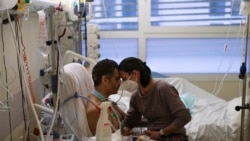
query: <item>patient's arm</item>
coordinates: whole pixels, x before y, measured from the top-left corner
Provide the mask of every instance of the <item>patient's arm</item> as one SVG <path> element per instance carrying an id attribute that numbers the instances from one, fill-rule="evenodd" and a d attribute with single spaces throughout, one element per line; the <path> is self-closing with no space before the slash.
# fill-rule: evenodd
<path id="1" fill-rule="evenodd" d="M 86 113 L 88 122 L 88 125 L 93 135 L 97 134 L 96 133 L 96 130 L 97 122 L 99 118 L 98 111 L 97 113 L 96 109 L 91 109 L 89 108 Z"/>

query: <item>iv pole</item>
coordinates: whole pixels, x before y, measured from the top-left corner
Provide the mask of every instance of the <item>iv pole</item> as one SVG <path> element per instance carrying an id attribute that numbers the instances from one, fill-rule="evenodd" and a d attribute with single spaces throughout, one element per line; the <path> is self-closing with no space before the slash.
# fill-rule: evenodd
<path id="1" fill-rule="evenodd" d="M 246 31 L 245 42 L 244 63 L 243 61 L 241 68 L 240 66 L 240 71 L 239 78 L 242 79 L 243 79 L 243 85 L 242 90 L 243 88 L 242 97 L 242 106 L 236 106 L 235 109 L 236 111 L 240 111 L 241 109 L 241 124 L 240 137 L 240 141 L 244 141 L 244 130 L 245 120 L 244 122 L 245 118 L 245 109 L 250 109 L 250 107 L 248 103 L 247 104 L 245 103 L 246 99 L 246 89 L 247 81 L 246 70 L 247 59 L 248 49 L 249 27 L 249 16 L 250 18 L 249 14 L 247 14 Z"/>

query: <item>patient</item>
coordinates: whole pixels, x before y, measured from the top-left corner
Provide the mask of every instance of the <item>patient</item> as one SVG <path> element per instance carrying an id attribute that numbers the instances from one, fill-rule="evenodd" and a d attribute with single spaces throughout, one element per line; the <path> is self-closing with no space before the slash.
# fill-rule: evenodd
<path id="1" fill-rule="evenodd" d="M 94 89 L 88 97 L 91 101 L 93 101 L 96 105 L 100 105 L 102 103 L 100 102 L 108 101 L 108 97 L 112 94 L 116 94 L 117 93 L 121 83 L 121 80 L 118 71 L 118 65 L 115 61 L 107 59 L 106 59 L 99 61 L 94 67 L 92 73 L 92 77 L 94 84 Z M 94 105 L 89 102 L 87 104 L 86 111 L 89 127 L 94 136 L 96 133 L 96 128 L 99 116 L 99 112 Z M 119 119 L 122 119 L 125 115 L 125 114 L 119 107 L 114 104 L 113 103 L 113 108 L 119 113 L 119 117 L 115 117 L 114 113 L 110 113 L 109 118 L 109 119 L 115 128 L 118 129 L 120 124 L 119 123 Z"/>
<path id="2" fill-rule="evenodd" d="M 119 65 L 119 73 L 121 77 L 124 81 L 130 80 L 136 82 L 138 86 L 138 89 L 132 92 L 129 108 L 125 117 L 122 124 L 121 131 L 123 135 L 131 134 L 131 129 L 135 127 L 138 123 L 144 116 L 148 121 L 147 126 L 148 130 L 145 131 L 146 136 L 147 135 L 152 139 L 170 141 L 186 141 L 187 139 L 186 132 L 184 127 L 191 119 L 191 115 L 189 110 L 185 106 L 181 100 L 179 96 L 178 92 L 175 87 L 162 80 L 154 80 L 151 76 L 151 72 L 150 68 L 146 64 L 146 63 L 137 58 L 131 57 L 123 59 Z"/>

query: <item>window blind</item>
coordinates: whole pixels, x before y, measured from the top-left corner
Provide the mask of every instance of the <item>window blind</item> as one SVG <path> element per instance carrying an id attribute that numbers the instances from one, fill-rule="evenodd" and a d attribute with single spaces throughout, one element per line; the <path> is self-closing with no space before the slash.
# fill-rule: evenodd
<path id="1" fill-rule="evenodd" d="M 151 26 L 215 26 L 236 25 L 240 25 L 242 17 L 239 13 L 241 0 L 151 0 L 151 19 L 150 17 Z"/>
<path id="2" fill-rule="evenodd" d="M 138 28 L 138 4 L 137 0 L 95 0 L 92 5 L 93 9 L 94 19 L 91 19 L 90 22 L 93 22 L 98 24 L 100 28 L 100 30 L 137 30 Z"/>
<path id="3" fill-rule="evenodd" d="M 163 73 L 222 73 L 226 72 L 233 73 L 238 73 L 242 62 L 243 62 L 242 49 L 244 47 L 240 47 L 242 40 L 237 39 L 233 38 L 228 39 L 227 43 L 228 47 L 226 51 L 222 48 L 225 43 L 225 38 L 185 38 L 187 39 L 179 38 L 147 38 L 147 57 L 146 61 L 152 70 Z"/>
<path id="4" fill-rule="evenodd" d="M 138 40 L 135 38 L 123 38 L 109 39 L 105 38 L 107 39 L 100 39 L 101 48 L 100 49 L 100 60 L 107 58 L 112 59 L 118 62 L 118 63 L 123 59 L 127 57 L 132 57 L 130 56 L 137 57 L 138 57 Z"/>

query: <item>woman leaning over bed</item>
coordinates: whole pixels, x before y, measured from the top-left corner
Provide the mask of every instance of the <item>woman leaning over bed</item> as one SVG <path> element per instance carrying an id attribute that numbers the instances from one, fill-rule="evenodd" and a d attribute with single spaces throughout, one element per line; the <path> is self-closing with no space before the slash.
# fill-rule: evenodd
<path id="1" fill-rule="evenodd" d="M 131 129 L 135 127 L 142 117 L 146 118 L 148 122 L 147 127 L 145 134 L 149 136 L 152 139 L 171 141 L 186 141 L 188 140 L 184 126 L 191 120 L 191 115 L 189 110 L 185 106 L 182 102 L 179 96 L 178 92 L 175 87 L 162 80 L 154 80 L 151 76 L 151 72 L 150 68 L 146 64 L 146 63 L 137 58 L 132 57 L 128 57 L 121 61 L 119 65 L 119 73 L 121 77 L 124 81 L 128 80 L 132 80 L 138 84 L 138 89 L 132 93 L 128 111 L 122 124 L 121 132 L 123 136 L 131 133 Z"/>

